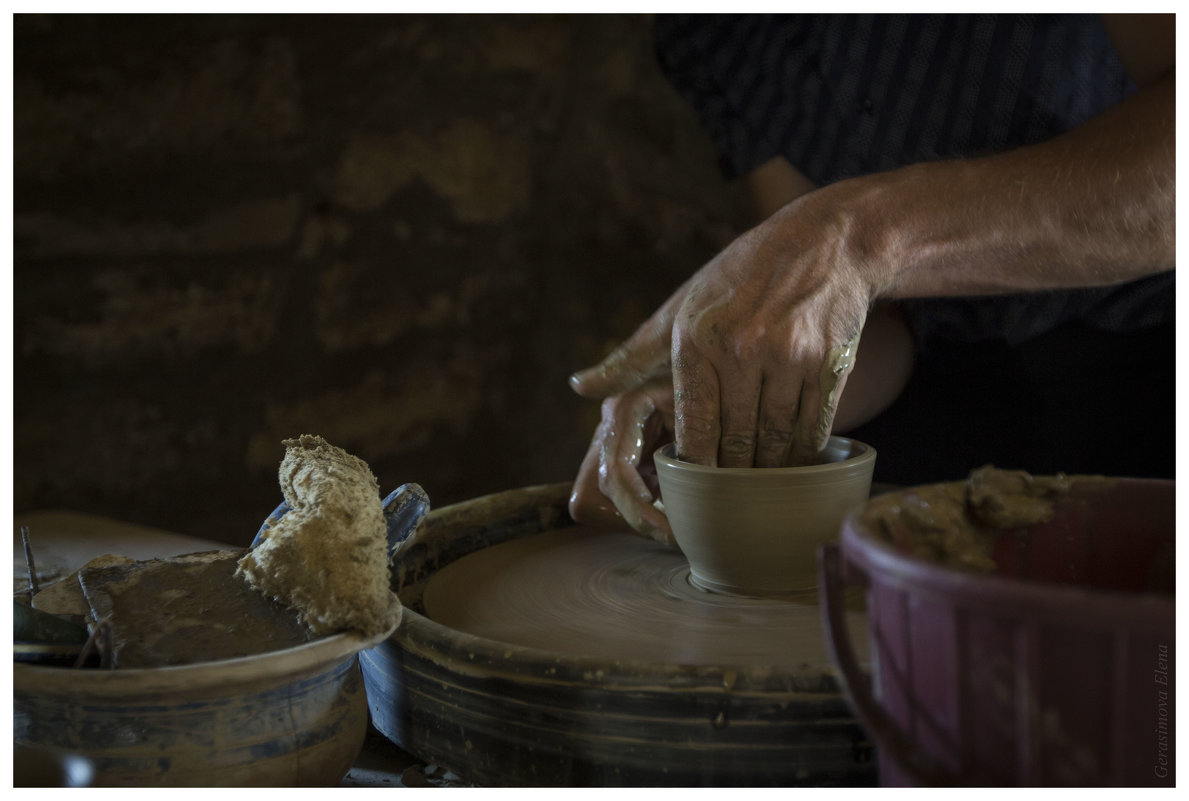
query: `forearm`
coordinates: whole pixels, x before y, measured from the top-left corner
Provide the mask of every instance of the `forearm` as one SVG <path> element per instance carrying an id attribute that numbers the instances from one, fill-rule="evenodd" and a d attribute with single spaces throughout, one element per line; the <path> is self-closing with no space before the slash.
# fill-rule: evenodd
<path id="1" fill-rule="evenodd" d="M 836 184 L 790 205 L 786 212 L 811 202 L 824 222 L 845 239 L 850 256 L 876 297 L 894 298 L 984 294 L 1109 285 L 1172 269 L 1175 265 L 1175 79 L 1171 72 L 1132 97 L 1080 127 L 1050 141 L 990 157 L 928 163 Z"/>

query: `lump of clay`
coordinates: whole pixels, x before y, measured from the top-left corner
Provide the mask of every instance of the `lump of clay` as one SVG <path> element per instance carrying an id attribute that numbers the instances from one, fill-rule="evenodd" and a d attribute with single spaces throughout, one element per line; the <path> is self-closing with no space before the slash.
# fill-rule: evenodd
<path id="1" fill-rule="evenodd" d="M 264 534 L 258 544 L 241 559 L 236 573 L 264 594 L 294 608 L 316 636 L 352 629 L 368 637 L 390 630 L 400 619 L 400 602 L 390 590 L 386 528 L 377 481 L 364 461 L 314 435 L 283 441 L 287 451 L 279 469 L 280 487 L 290 510 Z"/>
<path id="2" fill-rule="evenodd" d="M 1002 470 L 988 466 L 973 470 L 968 479 L 966 500 L 971 516 L 983 523 L 998 528 L 1009 528 L 1031 526 L 1051 520 L 1054 512 L 1053 500 L 1069 492 L 1072 481 L 1062 473 L 1052 476 L 1034 476 L 1022 470 Z"/>
<path id="3" fill-rule="evenodd" d="M 1062 474 L 1050 477 L 1036 477 L 1020 470 L 1002 470 L 989 465 L 973 470 L 966 481 L 923 486 L 900 493 L 892 493 L 872 499 L 862 515 L 869 529 L 908 553 L 952 567 L 980 572 L 995 571 L 996 564 L 992 556 L 996 540 L 1003 530 L 1027 527 L 1052 520 L 1054 512 L 1054 501 L 1069 491 L 1073 479 Z"/>

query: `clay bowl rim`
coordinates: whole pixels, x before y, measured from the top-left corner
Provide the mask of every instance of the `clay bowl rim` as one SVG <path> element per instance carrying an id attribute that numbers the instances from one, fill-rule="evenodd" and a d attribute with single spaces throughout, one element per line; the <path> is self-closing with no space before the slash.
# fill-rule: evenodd
<path id="1" fill-rule="evenodd" d="M 848 514 L 843 521 L 838 544 L 844 561 L 852 563 L 866 574 L 869 583 L 872 569 L 881 571 L 880 581 L 931 595 L 945 594 L 956 605 L 1004 611 L 1045 609 L 1045 619 L 1065 618 L 1075 620 L 1090 614 L 1115 620 L 1124 616 L 1120 612 L 1126 607 L 1128 623 L 1135 625 L 1134 615 L 1142 614 L 1143 620 L 1152 625 L 1138 627 L 1156 629 L 1173 623 L 1176 605 L 1175 595 L 1115 590 L 1096 590 L 1081 586 L 1056 583 L 1000 574 L 966 571 L 902 551 L 874 534 L 861 522 L 866 507 Z M 1109 479 L 1116 484 L 1166 487 L 1175 494 L 1175 480 L 1119 477 Z M 920 489 L 965 482 L 957 481 L 907 487 L 893 492 L 900 495 Z M 1079 478 L 1100 481 L 1102 477 L 1070 475 L 1075 487 Z"/>
<path id="2" fill-rule="evenodd" d="M 818 464 L 784 467 L 720 467 L 697 464 L 678 459 L 675 454 L 675 442 L 670 442 L 656 449 L 653 455 L 655 463 L 662 464 L 671 471 L 670 475 L 688 479 L 713 477 L 737 481 L 744 479 L 749 481 L 789 479 L 799 477 L 806 479 L 821 478 L 828 479 L 837 478 L 836 473 L 851 473 L 864 470 L 876 459 L 877 451 L 873 446 L 852 438 L 832 435 L 829 439 L 830 445 L 844 443 L 854 452 L 845 459 Z"/>
<path id="3" fill-rule="evenodd" d="M 276 684 L 322 667 L 337 664 L 386 640 L 400 625 L 406 611 L 401 603 L 395 624 L 383 632 L 367 637 L 353 631 L 339 632 L 288 648 L 235 658 L 156 667 L 104 669 L 76 669 L 68 667 L 16 663 L 13 667 L 13 688 L 31 692 L 65 692 L 116 697 L 132 692 L 144 695 L 176 692 L 180 685 L 195 691 L 225 686 L 229 693 L 242 684 L 265 681 Z"/>

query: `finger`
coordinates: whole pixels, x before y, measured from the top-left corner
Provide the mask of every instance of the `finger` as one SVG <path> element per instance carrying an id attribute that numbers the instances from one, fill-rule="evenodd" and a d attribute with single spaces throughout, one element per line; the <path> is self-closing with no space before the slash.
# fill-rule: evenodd
<path id="1" fill-rule="evenodd" d="M 667 339 L 649 339 L 634 336 L 617 347 L 599 364 L 572 374 L 569 379 L 570 386 L 577 394 L 590 398 L 603 398 L 627 392 L 668 370 L 670 348 Z"/>
<path id="2" fill-rule="evenodd" d="M 672 327 L 676 311 L 687 292 L 688 282 L 674 293 L 663 305 L 624 342 L 617 347 L 597 365 L 574 373 L 569 380 L 572 389 L 580 395 L 590 398 L 604 398 L 623 393 L 643 385 L 650 379 L 668 372 L 671 350 Z"/>
<path id="3" fill-rule="evenodd" d="M 666 429 L 664 425 L 662 415 L 654 412 L 648 419 L 643 428 L 642 437 L 645 446 L 642 451 L 642 457 L 637 467 L 637 471 L 648 488 L 653 498 L 660 498 L 659 482 L 657 478 L 654 451 L 663 443 L 672 441 L 671 427 Z"/>
<path id="4" fill-rule="evenodd" d="M 602 492 L 610 497 L 623 522 L 628 524 L 632 530 L 661 542 L 672 544 L 673 538 L 670 524 L 663 512 L 654 505 L 654 498 L 637 472 L 621 470 L 613 461 L 605 463 L 600 473 Z"/>
<path id="5" fill-rule="evenodd" d="M 849 364 L 840 366 L 836 363 L 832 365 L 828 363 L 820 381 L 821 405 L 815 435 L 814 446 L 820 452 L 825 448 L 832 430 L 834 420 L 843 391 L 846 385 L 853 361 Z M 833 373 L 828 374 L 827 370 Z"/>
<path id="6" fill-rule="evenodd" d="M 711 363 L 702 356 L 683 331 L 675 327 L 673 353 L 674 423 L 677 455 L 681 459 L 692 463 L 713 466 L 717 465 L 718 447 L 721 431 L 720 420 L 720 391 L 718 378 Z"/>
<path id="7" fill-rule="evenodd" d="M 838 403 L 847 382 L 847 378 L 844 374 L 838 378 L 830 388 L 822 387 L 822 403 L 815 430 L 814 447 L 816 452 L 820 454 L 826 447 L 833 428 L 834 419 L 838 408 Z"/>
<path id="8" fill-rule="evenodd" d="M 819 460 L 820 448 L 816 447 L 820 426 L 821 410 L 821 387 L 815 376 L 813 379 L 806 378 L 802 383 L 792 445 L 790 451 L 788 464 L 794 466 L 816 464 Z"/>
<path id="9" fill-rule="evenodd" d="M 600 424 L 584 457 L 574 483 L 569 501 L 569 511 L 571 518 L 580 524 L 608 528 L 621 528 L 625 522 L 612 501 L 603 494 L 599 486 L 600 450 L 601 424 Z"/>
<path id="10" fill-rule="evenodd" d="M 655 426 L 650 411 L 652 404 L 649 398 L 636 399 L 635 403 L 612 397 L 604 403 L 604 416 L 596 430 L 575 481 L 569 503 L 570 516 L 577 522 L 598 527 L 623 529 L 626 525 L 636 532 L 668 545 L 676 545 L 671 527 L 663 512 L 653 505 L 654 494 L 638 471 L 640 447 L 632 444 L 632 420 L 645 417 L 645 427 Z M 620 436 L 618 432 L 625 432 L 628 436 Z"/>
<path id="11" fill-rule="evenodd" d="M 755 461 L 756 467 L 782 467 L 789 463 L 790 455 L 795 436 L 795 429 L 802 387 L 801 376 L 778 370 L 771 375 L 765 375 L 761 391 Z"/>
<path id="12" fill-rule="evenodd" d="M 669 523 L 663 513 L 654 506 L 655 495 L 641 474 L 641 467 L 645 457 L 644 448 L 653 444 L 645 435 L 656 410 L 652 398 L 645 394 L 637 394 L 631 397 L 609 399 L 604 402 L 603 435 L 600 440 L 599 488 L 603 495 L 610 499 L 625 521 L 636 531 L 651 536 L 656 532 L 670 532 Z"/>
<path id="13" fill-rule="evenodd" d="M 857 360 L 858 347 L 862 329 L 862 320 L 859 328 L 849 340 L 832 348 L 826 355 L 819 378 L 819 389 L 821 400 L 821 406 L 814 434 L 814 448 L 819 453 L 825 449 L 832 430 L 835 414 L 849 375 L 853 370 Z"/>
<path id="14" fill-rule="evenodd" d="M 831 349 L 826 355 L 816 381 L 805 381 L 802 388 L 801 403 L 796 429 L 793 458 L 800 464 L 809 464 L 820 461 L 820 455 L 827 445 L 840 398 L 848 377 L 854 366 L 860 336 L 856 333 L 852 339 Z"/>
<path id="15" fill-rule="evenodd" d="M 749 374 L 742 373 L 723 376 L 721 382 L 721 433 L 718 450 L 718 465 L 722 467 L 750 467 L 755 464 L 759 397 L 762 390 L 762 375 L 757 371 Z"/>

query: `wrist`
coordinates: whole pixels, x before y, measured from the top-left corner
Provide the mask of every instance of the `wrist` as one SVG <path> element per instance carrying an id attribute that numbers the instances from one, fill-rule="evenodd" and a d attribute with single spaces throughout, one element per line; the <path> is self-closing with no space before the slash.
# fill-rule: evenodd
<path id="1" fill-rule="evenodd" d="M 921 231 L 914 230 L 912 213 L 906 213 L 906 199 L 913 197 L 915 178 L 912 167 L 892 172 L 874 174 L 840 181 L 813 193 L 812 199 L 822 220 L 819 224 L 833 240 L 838 249 L 836 263 L 846 266 L 866 289 L 870 304 L 881 298 L 897 296 L 905 276 L 928 245 Z"/>
<path id="2" fill-rule="evenodd" d="M 951 160 L 913 165 L 837 183 L 839 195 L 830 202 L 845 204 L 849 218 L 847 246 L 853 262 L 873 290 L 873 298 L 900 298 L 993 293 L 1034 287 L 1012 285 L 1022 277 L 1004 273 L 996 267 L 1046 255 L 1038 252 L 1038 242 L 1044 238 L 1034 227 L 1046 227 L 1038 214 L 1027 220 L 1021 218 L 1022 208 L 1015 202 L 1004 202 L 1002 180 L 986 173 L 991 164 L 986 160 Z"/>

